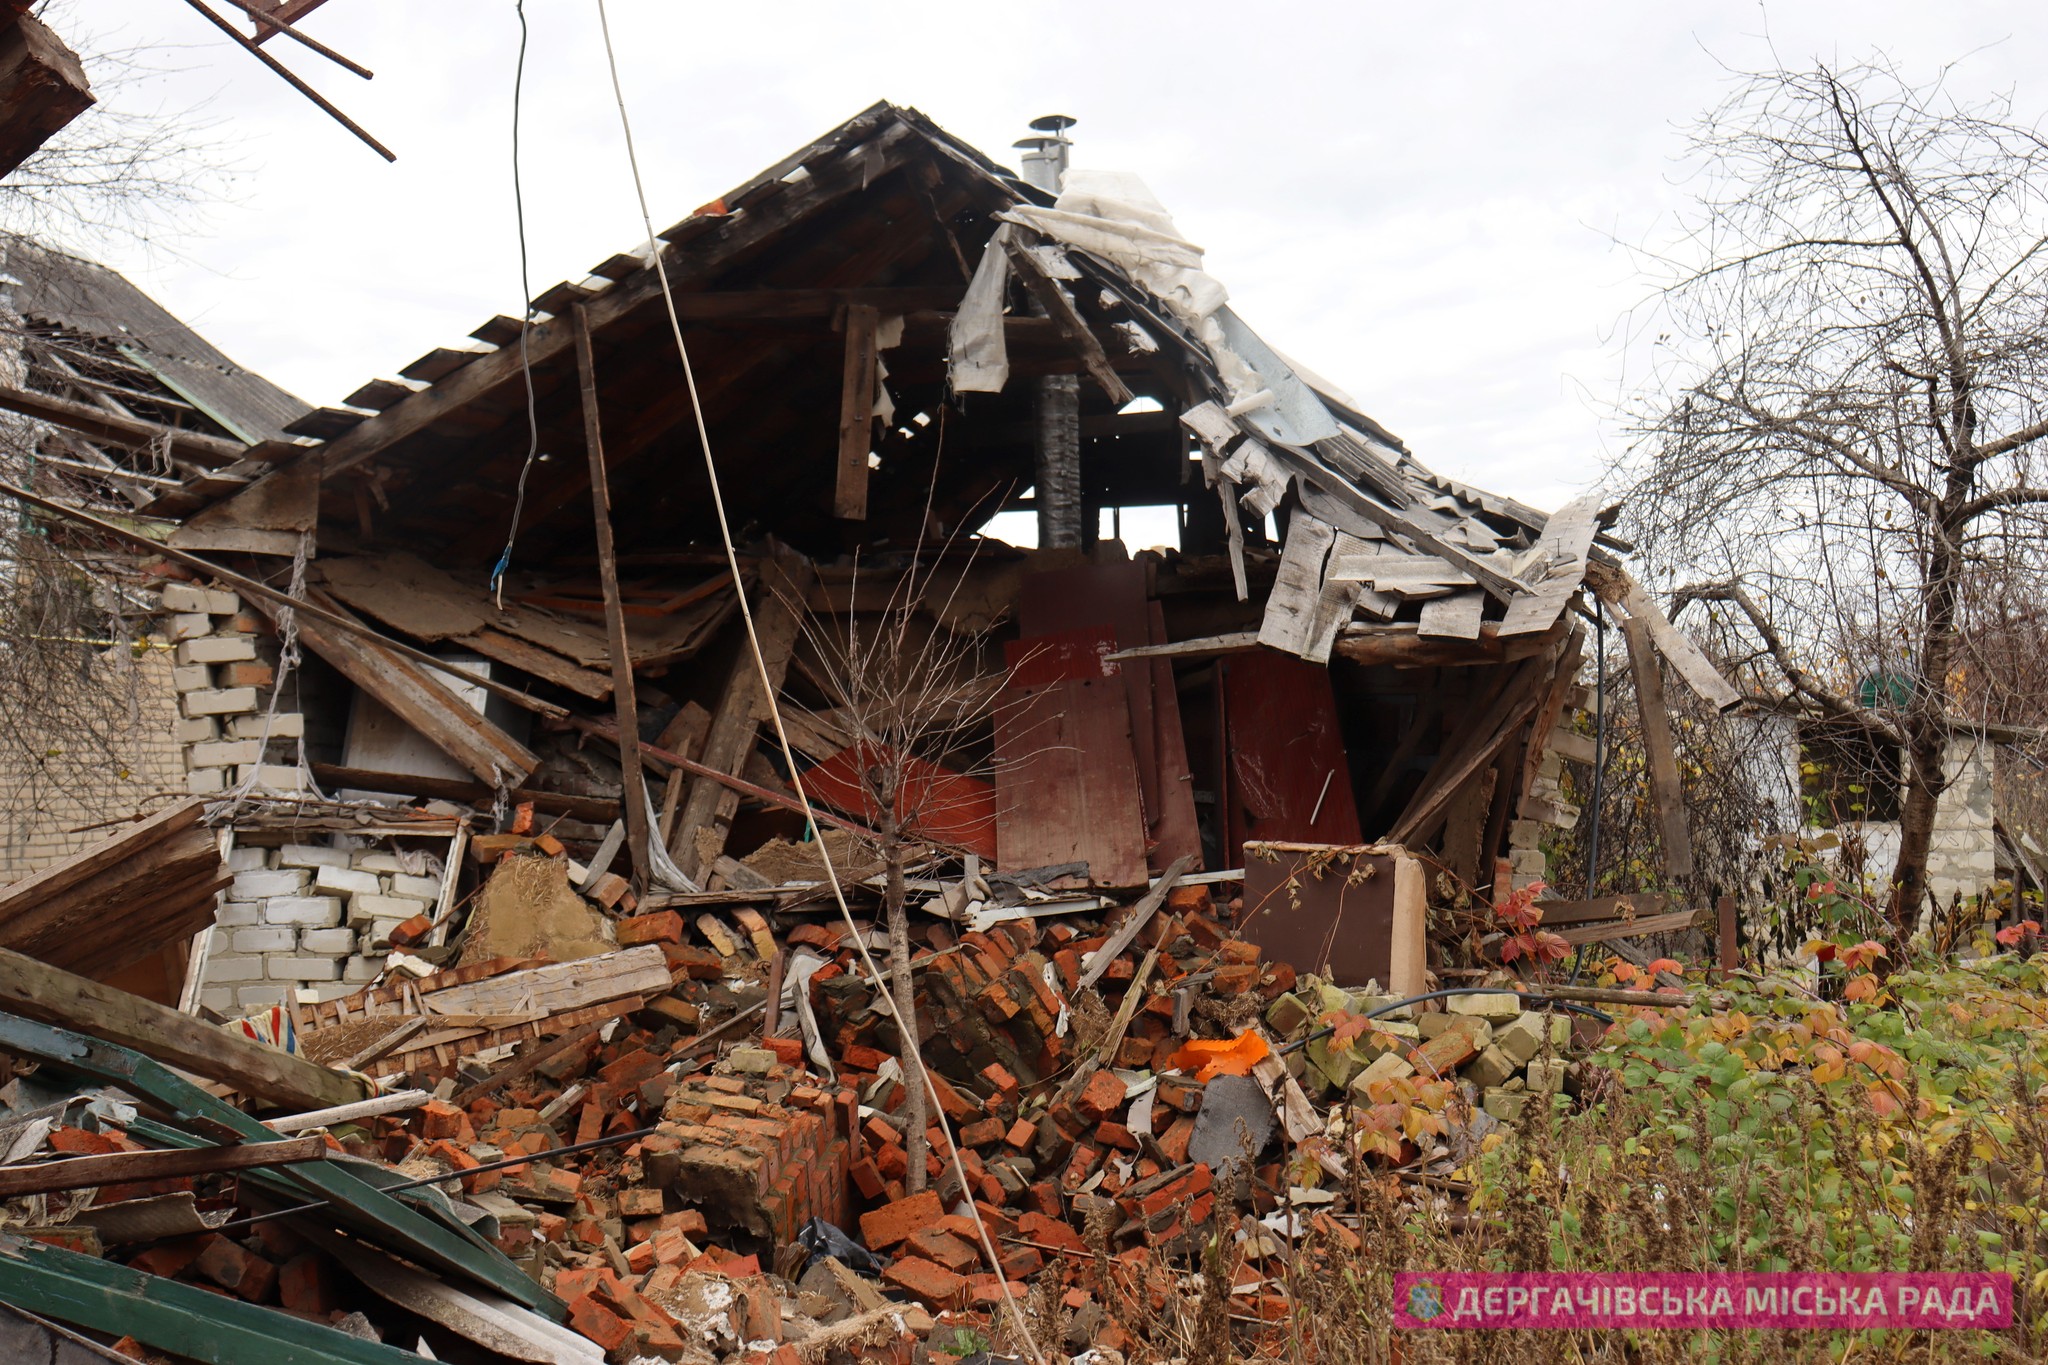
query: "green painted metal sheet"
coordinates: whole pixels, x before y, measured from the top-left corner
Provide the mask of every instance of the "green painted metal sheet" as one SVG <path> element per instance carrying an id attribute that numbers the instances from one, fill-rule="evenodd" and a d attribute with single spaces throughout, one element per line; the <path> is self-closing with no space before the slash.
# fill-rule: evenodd
<path id="1" fill-rule="evenodd" d="M 354 1337 L 331 1327 L 81 1254 L 0 1234 L 0 1301 L 62 1322 L 117 1335 L 129 1335 L 155 1349 L 215 1365 L 418 1365 L 419 1357 L 407 1351 Z"/>
<path id="2" fill-rule="evenodd" d="M 326 1197 L 333 1205 L 320 1215 L 359 1232 L 369 1240 L 432 1269 L 469 1279 L 559 1322 L 567 1320 L 567 1307 L 475 1232 L 450 1220 L 440 1221 L 386 1193 L 332 1162 L 261 1172 L 255 1181 L 294 1202 Z M 156 1062 L 131 1050 L 65 1030 L 0 1012 L 0 1049 L 38 1057 L 54 1068 L 92 1082 L 114 1085 L 154 1103 L 172 1122 L 157 1134 L 191 1146 L 212 1145 L 223 1131 L 251 1140 L 271 1140 L 277 1135 L 250 1116 L 206 1093 Z"/>

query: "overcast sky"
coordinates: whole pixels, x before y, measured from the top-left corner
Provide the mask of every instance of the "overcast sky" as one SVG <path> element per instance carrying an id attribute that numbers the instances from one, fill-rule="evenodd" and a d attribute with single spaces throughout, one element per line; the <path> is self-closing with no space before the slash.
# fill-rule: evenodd
<path id="1" fill-rule="evenodd" d="M 1658 240 L 1684 202 L 1681 126 L 1722 97 L 1731 67 L 1854 60 L 1879 47 L 1919 74 L 1963 58 L 1952 84 L 1966 94 L 2015 90 L 2024 109 L 2039 109 L 2048 11 L 2038 4 L 1804 3 L 1403 4 L 1350 3 L 732 4 L 609 0 L 610 19 L 658 229 L 880 98 L 913 106 L 1001 161 L 1034 114 L 1074 114 L 1077 164 L 1138 172 L 1200 246 L 1241 314 L 1274 345 L 1344 387 L 1438 471 L 1550 507 L 1596 478 L 1617 434 L 1603 409 L 1623 372 L 1616 329 L 1643 287 L 1615 241 Z M 94 0 L 56 18 L 107 45 L 149 45 L 179 71 L 115 98 L 175 113 L 199 104 L 239 170 L 228 193 L 191 228 L 152 244 L 102 243 L 98 252 L 237 359 L 313 403 L 330 403 L 521 303 L 511 181 L 512 84 L 519 31 L 512 0 L 330 0 L 303 27 L 377 72 L 365 83 L 280 38 L 266 45 L 399 154 L 389 166 L 176 0 Z M 534 293 L 638 242 L 640 231 L 599 36 L 596 0 L 530 0 L 522 159 Z"/>

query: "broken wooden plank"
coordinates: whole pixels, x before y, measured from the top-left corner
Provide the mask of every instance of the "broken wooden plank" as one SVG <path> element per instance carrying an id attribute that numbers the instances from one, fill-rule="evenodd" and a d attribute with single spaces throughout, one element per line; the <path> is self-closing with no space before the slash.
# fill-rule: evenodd
<path id="1" fill-rule="evenodd" d="M 166 448 L 175 457 L 210 468 L 232 464 L 244 457 L 248 448 L 242 443 L 116 415 L 99 407 L 0 384 L 0 408 L 69 430 L 101 442 L 142 451 Z"/>
<path id="2" fill-rule="evenodd" d="M 592 499 L 598 568 L 604 603 L 611 668 L 615 722 L 621 735 L 640 735 L 635 680 L 621 602 L 588 311 L 578 303 L 573 318 L 580 398 Z M 649 805 L 638 745 L 620 745 L 622 796 L 634 885 L 643 890 L 650 884 Z"/>
<path id="3" fill-rule="evenodd" d="M 1013 673 L 995 709 L 995 766 L 997 842 L 1002 865 L 1015 868 L 1086 862 L 1093 885 L 1134 887 L 1147 881 L 1146 835 L 1127 696 L 1120 666 L 1103 662 L 1116 643 L 1109 627 L 1092 627 L 1011 642 L 1004 648 Z"/>
<path id="4" fill-rule="evenodd" d="M 1485 599 L 1483 594 L 1475 590 L 1451 595 L 1426 602 L 1421 611 L 1418 626 L 1418 636 L 1476 640 L 1480 638 Z"/>
<path id="5" fill-rule="evenodd" d="M 1124 916 L 1101 948 L 1091 953 L 1089 964 L 1079 977 L 1076 990 L 1085 990 L 1093 986 L 1130 945 L 1166 899 L 1181 876 L 1193 867 L 1195 858 L 1185 855 L 1175 860 L 1154 882 L 1150 889 Z"/>
<path id="6" fill-rule="evenodd" d="M 606 674 L 580 666 L 551 651 L 494 629 L 485 629 L 468 636 L 452 637 L 454 643 L 594 701 L 604 701 L 612 695 L 612 681 Z"/>
<path id="7" fill-rule="evenodd" d="M 313 777 L 327 788 L 365 791 L 474 804 L 496 800 L 496 790 L 486 784 L 453 779 L 353 768 L 317 762 L 309 764 Z M 618 802 L 613 799 L 570 795 L 517 786 L 505 794 L 511 804 L 532 804 L 539 813 L 558 814 L 593 823 L 606 823 L 618 816 Z"/>
<path id="8" fill-rule="evenodd" d="M 1468 719 L 1438 759 L 1387 836 L 1393 842 L 1415 847 L 1432 835 L 1460 787 L 1480 769 L 1493 761 L 1500 748 L 1540 705 L 1544 686 L 1551 677 L 1550 669 L 1540 661 L 1524 661 L 1485 712 Z"/>
<path id="9" fill-rule="evenodd" d="M 159 1061 L 231 1087 L 262 1102 L 296 1110 L 352 1103 L 367 1097 L 362 1082 L 165 1007 L 0 948 L 0 1008 L 127 1047 Z"/>
<path id="10" fill-rule="evenodd" d="M 0 1199 L 115 1184 L 182 1178 L 214 1173 L 325 1160 L 328 1150 L 325 1138 L 317 1135 L 254 1143 L 175 1150 L 91 1154 L 31 1164 L 0 1167 Z"/>
<path id="11" fill-rule="evenodd" d="M 1330 526 L 1304 511 L 1297 510 L 1288 520 L 1285 545 L 1267 601 L 1258 636 L 1259 644 L 1294 655 L 1307 657 L 1316 608 L 1323 592 L 1325 564 L 1337 533 Z"/>
<path id="12" fill-rule="evenodd" d="M 1243 631 L 1173 642 L 1121 648 L 1105 656 L 1111 662 L 1151 659 L 1194 659 L 1251 651 L 1260 647 L 1259 634 L 1253 631 Z"/>
<path id="13" fill-rule="evenodd" d="M 1542 535 L 1531 553 L 1531 560 L 1518 577 L 1535 591 L 1512 602 L 1503 617 L 1501 635 L 1508 636 L 1540 632 L 1551 628 L 1584 581 L 1591 544 L 1598 527 L 1599 494 L 1590 492 L 1569 503 L 1546 522 Z"/>
<path id="14" fill-rule="evenodd" d="M 1644 590 L 1624 575 L 1627 585 L 1622 604 L 1627 615 L 1643 622 L 1653 644 L 1697 695 L 1724 713 L 1742 704 L 1743 697 L 1720 673 L 1688 636 L 1678 631 Z"/>
<path id="15" fill-rule="evenodd" d="M 95 101 L 79 57 L 40 20 L 24 12 L 27 3 L 10 3 L 6 32 L 0 35 L 0 175 L 11 175 L 19 166 Z"/>
<path id="16" fill-rule="evenodd" d="M 762 691 L 763 672 L 770 691 L 780 691 L 801 626 L 810 570 L 808 563 L 790 558 L 763 566 L 757 590 L 754 626 L 760 649 L 759 663 L 751 647 L 742 648 L 731 667 L 703 747 L 702 766 L 736 778 L 743 771 L 761 722 L 768 716 L 770 700 Z M 668 848 L 672 859 L 701 886 L 724 843 L 739 796 L 726 784 L 701 774 L 691 784 L 676 821 Z"/>
<path id="17" fill-rule="evenodd" d="M 1576 901 L 1540 900 L 1534 904 L 1541 912 L 1541 924 L 1544 928 L 1601 921 L 1623 921 L 1670 912 L 1675 899 L 1672 895 L 1657 893 L 1636 893 Z"/>
<path id="18" fill-rule="evenodd" d="M 1588 944 L 1617 939 L 1638 937 L 1693 928 L 1710 911 L 1686 910 L 1662 915 L 1643 916 L 1626 922 L 1597 922 L 1578 925 L 1557 930 L 1557 936 L 1569 945 Z"/>
<path id="19" fill-rule="evenodd" d="M 1664 694 L 1663 680 L 1645 618 L 1627 615 L 1622 624 L 1640 715 L 1645 759 L 1653 805 L 1658 818 L 1663 869 L 1671 877 L 1687 877 L 1693 872 L 1694 858 L 1672 728 Z"/>
<path id="20" fill-rule="evenodd" d="M 307 613 L 299 614 L 298 637 L 343 675 L 482 781 L 495 787 L 519 784 L 539 766 L 538 757 L 471 706 L 437 678 L 396 653 L 362 637 L 350 638 Z M 329 612 L 345 616 L 334 603 L 314 597 L 314 603 Z M 274 618 L 276 608 L 265 606 Z"/>
<path id="21" fill-rule="evenodd" d="M 319 621 L 339 629 L 356 638 L 442 674 L 455 676 L 534 713 L 557 718 L 568 716 L 569 710 L 498 682 L 464 673 L 459 667 L 376 632 L 358 620 L 312 601 L 297 599 L 269 585 L 80 510 L 39 496 L 10 482 L 0 481 L 0 494 L 90 528 L 99 533 L 176 562 L 228 586 L 274 616 L 277 606 L 295 610 L 302 627 L 306 621 Z"/>
<path id="22" fill-rule="evenodd" d="M 1326 572 L 1312 612 L 1300 656 L 1312 662 L 1325 663 L 1329 661 L 1339 632 L 1349 626 L 1362 606 L 1375 616 L 1389 615 L 1394 601 L 1373 591 L 1363 583 L 1349 583 L 1330 578 Z M 1366 553 L 1368 543 L 1347 532 L 1334 531 L 1328 563 L 1334 563 L 1339 556 Z"/>
<path id="23" fill-rule="evenodd" d="M 1420 587 L 1438 586 L 1465 587 L 1473 585 L 1475 580 L 1467 571 L 1454 568 L 1439 557 L 1395 552 L 1348 553 L 1333 560 L 1328 576 L 1335 581 Z"/>
<path id="24" fill-rule="evenodd" d="M 844 326 L 844 350 L 833 514 L 840 519 L 865 520 L 867 513 L 869 462 L 878 381 L 878 310 L 871 305 L 857 304 L 848 306 Z"/>
<path id="25" fill-rule="evenodd" d="M 1005 246 L 1019 279 L 1041 307 L 1112 403 L 1120 407 L 1135 397 L 1118 375 L 1099 339 L 1078 312 L 1062 285 L 1049 273 L 1033 247 L 1024 240 L 1028 234 L 1020 230 L 1005 239 Z"/>

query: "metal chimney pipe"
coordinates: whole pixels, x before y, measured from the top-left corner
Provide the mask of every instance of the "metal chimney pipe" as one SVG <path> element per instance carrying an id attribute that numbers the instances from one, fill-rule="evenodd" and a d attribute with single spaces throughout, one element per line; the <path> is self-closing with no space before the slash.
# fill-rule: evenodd
<path id="1" fill-rule="evenodd" d="M 1038 135 L 1013 142 L 1013 147 L 1025 150 L 1021 159 L 1024 179 L 1035 187 L 1056 195 L 1070 160 L 1071 139 L 1064 132 L 1078 121 L 1074 118 L 1059 113 L 1032 119 L 1030 126 Z"/>
<path id="2" fill-rule="evenodd" d="M 1074 375 L 1049 375 L 1036 380 L 1034 399 L 1035 434 L 1034 501 L 1037 509 L 1038 545 L 1042 548 L 1084 547 L 1096 543 L 1097 528 L 1086 525 L 1087 513 L 1081 485 L 1079 378 Z M 1068 115 L 1056 114 L 1035 118 L 1030 125 L 1036 135 L 1012 144 L 1023 150 L 1022 164 L 1024 179 L 1035 187 L 1057 196 L 1070 160 L 1071 140 L 1065 132 L 1078 121 Z M 1034 300 L 1031 306 L 1033 314 L 1042 312 Z"/>

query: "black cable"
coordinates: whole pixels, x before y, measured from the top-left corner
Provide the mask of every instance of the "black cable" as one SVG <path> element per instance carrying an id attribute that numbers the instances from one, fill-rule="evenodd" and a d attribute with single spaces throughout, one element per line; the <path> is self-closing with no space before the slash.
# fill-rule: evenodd
<path id="1" fill-rule="evenodd" d="M 1368 1012 L 1363 1017 L 1369 1020 L 1418 1003 L 1460 995 L 1485 994 L 1512 994 L 1526 1003 L 1554 1006 L 1567 1012 L 1586 1015 L 1607 1024 L 1614 1023 L 1613 1017 L 1592 1007 L 1555 999 L 1538 991 L 1523 991 L 1502 987 L 1453 987 L 1403 998 Z M 1279 1055 L 1284 1055 L 1334 1033 L 1336 1026 L 1327 1026 L 1276 1050 Z"/>
<path id="2" fill-rule="evenodd" d="M 515 501 L 504 549 L 491 574 L 489 586 L 494 592 L 509 567 L 523 511 L 528 476 L 538 456 L 537 406 L 529 353 L 529 334 L 534 313 L 530 284 L 527 241 L 520 170 L 520 117 L 522 104 L 524 67 L 529 33 L 522 0 L 515 0 L 515 9 L 521 32 L 516 66 L 511 135 L 513 184 L 520 263 L 522 314 L 519 341 L 529 429 L 529 448 L 517 482 Z"/>

